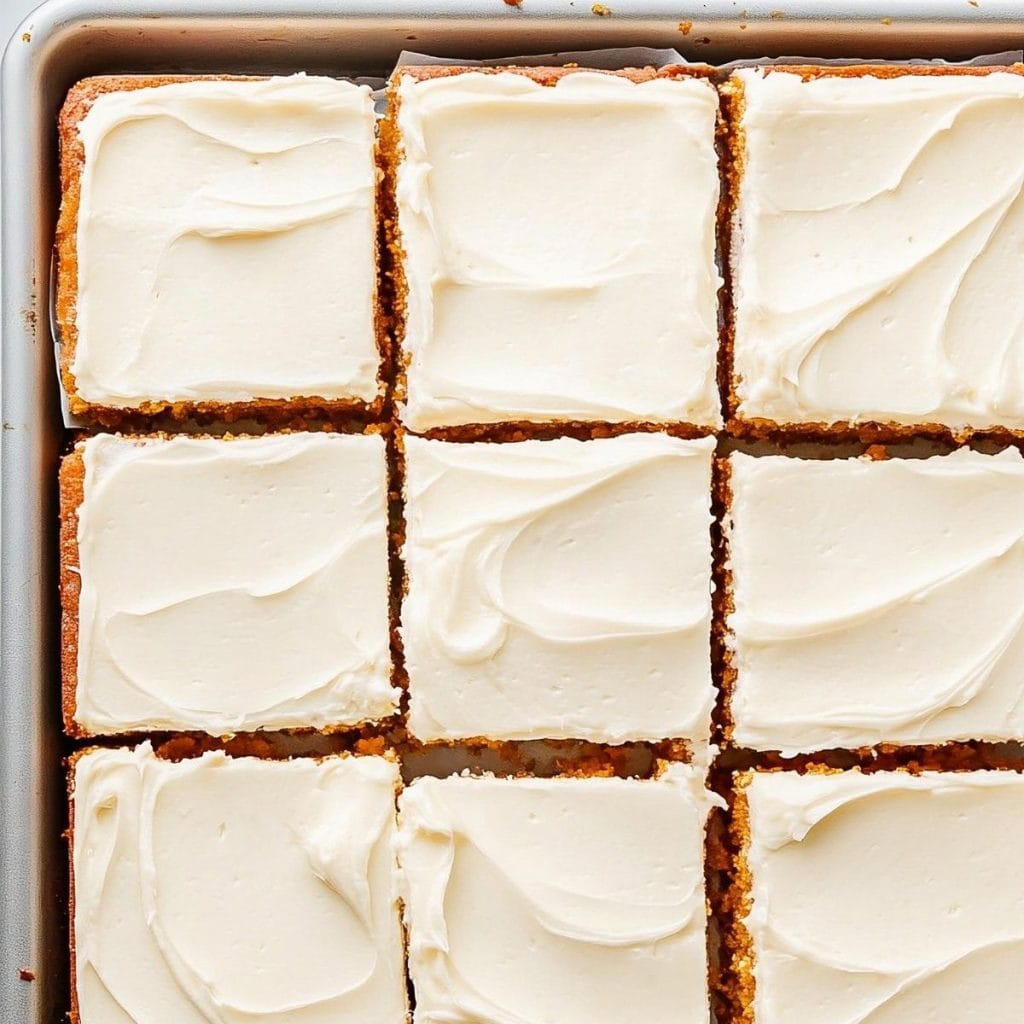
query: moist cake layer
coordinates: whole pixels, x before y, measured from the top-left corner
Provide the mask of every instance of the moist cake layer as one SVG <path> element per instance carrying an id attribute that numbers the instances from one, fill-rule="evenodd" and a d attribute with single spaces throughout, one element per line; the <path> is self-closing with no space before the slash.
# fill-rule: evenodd
<path id="1" fill-rule="evenodd" d="M 71 366 L 77 397 L 97 406 L 127 408 L 150 402 L 225 403 L 310 396 L 371 402 L 377 397 L 375 172 L 373 101 L 367 88 L 327 78 L 297 76 L 256 81 L 193 81 L 99 94 L 77 129 L 84 150 L 77 224 L 77 334 Z"/>
<path id="2" fill-rule="evenodd" d="M 215 734 L 260 728 L 328 727 L 388 716 L 396 710 L 398 692 L 390 683 L 385 443 L 380 436 L 299 433 L 228 440 L 184 437 L 141 440 L 99 434 L 80 447 L 86 473 L 77 531 L 80 579 L 75 723 L 90 734 L 151 729 L 201 730 Z"/>
<path id="3" fill-rule="evenodd" d="M 847 77 L 845 72 L 809 77 L 779 69 L 746 69 L 733 74 L 732 89 L 738 90 L 740 181 L 733 253 L 735 306 L 734 385 L 740 416 L 790 424 L 850 422 L 944 426 L 956 431 L 1001 427 L 1024 430 L 1024 148 L 1024 75 L 1010 72 Z"/>
<path id="4" fill-rule="evenodd" d="M 552 84 L 538 82 L 545 72 L 466 72 L 423 80 L 403 71 L 393 92 L 400 135 L 396 187 L 407 310 L 403 343 L 407 367 L 407 400 L 402 419 L 413 430 L 505 421 L 682 421 L 708 427 L 721 424 L 716 381 L 716 304 L 715 227 L 719 188 L 714 140 L 718 102 L 713 84 L 699 77 L 653 77 L 633 82 L 628 74 L 558 73 Z"/>
<path id="5" fill-rule="evenodd" d="M 960 739 L 1004 740 L 1024 737 L 1024 462 L 1014 448 L 993 457 L 961 448 L 949 456 L 879 461 L 862 459 L 806 460 L 733 454 L 730 459 L 731 506 L 727 526 L 734 611 L 728 619 L 736 678 L 731 697 L 732 738 L 737 744 L 789 753 L 884 743 L 921 744 Z"/>
<path id="6" fill-rule="evenodd" d="M 755 990 L 754 1024 L 782 1024 L 812 1020 L 819 1024 L 907 1024 L 911 1022 L 1013 1021 L 1024 1002 L 1024 876 L 1018 867 L 1024 836 L 1024 778 L 1013 772 L 847 774 L 756 773 L 741 794 L 749 808 L 749 835 L 745 858 L 752 882 L 752 905 L 744 924 L 752 940 Z"/>
<path id="7" fill-rule="evenodd" d="M 417 1024 L 462 1021 L 499 1021 L 520 1024 L 620 1024 L 625 1021 L 677 1021 L 681 1024 L 707 1024 L 708 1008 L 703 847 L 705 815 L 718 799 L 703 788 L 702 775 L 694 767 L 674 765 L 655 781 L 600 778 L 508 779 L 457 777 L 416 780 L 401 797 L 400 862 Z"/>
<path id="8" fill-rule="evenodd" d="M 135 750 L 109 749 L 87 752 L 76 763 L 73 805 L 74 933 L 77 1017 L 84 1024 L 117 1020 L 142 1024 L 232 1024 L 263 1019 L 285 1024 L 404 1024 L 406 999 L 394 849 L 397 766 L 381 758 L 361 757 L 264 761 L 215 753 L 177 763 L 157 759 L 146 743 Z"/>
<path id="9" fill-rule="evenodd" d="M 460 444 L 406 437 L 406 592 L 401 624 L 410 688 L 409 728 L 420 740 L 570 738 L 610 742 L 667 738 L 708 739 L 714 694 L 710 664 L 711 570 L 710 475 L 714 439 L 686 441 L 651 432 L 590 441 L 567 439 L 499 444 Z"/>

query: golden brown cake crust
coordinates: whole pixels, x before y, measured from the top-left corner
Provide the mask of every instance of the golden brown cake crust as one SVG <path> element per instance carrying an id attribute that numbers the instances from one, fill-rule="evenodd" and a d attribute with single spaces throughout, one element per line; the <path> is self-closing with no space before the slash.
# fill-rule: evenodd
<path id="1" fill-rule="evenodd" d="M 1024 64 L 969 66 L 960 65 L 908 64 L 879 64 L 864 63 L 844 66 L 821 65 L 769 65 L 764 68 L 766 73 L 785 72 L 798 75 L 805 81 L 826 77 L 849 78 L 872 77 L 882 79 L 892 79 L 910 76 L 947 76 L 952 75 L 983 76 L 1001 72 L 1024 74 Z"/>
<path id="2" fill-rule="evenodd" d="M 636 433 L 662 433 L 682 439 L 694 439 L 714 435 L 716 429 L 676 422 L 664 423 L 645 421 L 612 422 L 568 420 L 564 421 L 527 421 L 523 420 L 441 427 L 413 433 L 424 438 L 452 442 L 475 442 L 510 443 L 528 440 L 549 440 L 564 437 L 586 440 L 607 438 Z"/>
<path id="3" fill-rule="evenodd" d="M 865 443 L 910 441 L 921 437 L 962 443 L 971 440 L 1012 443 L 1024 437 L 1024 429 L 994 428 L 955 430 L 942 424 L 924 423 L 911 425 L 876 421 L 846 421 L 803 423 L 780 423 L 759 417 L 744 417 L 739 414 L 738 377 L 735 371 L 735 308 L 730 286 L 725 290 L 724 325 L 720 352 L 727 431 L 734 436 L 755 441 L 858 441 Z M 728 241 L 722 245 L 723 262 L 728 282 L 735 276 L 738 253 L 733 243 L 739 237 L 738 222 L 739 194 L 745 166 L 746 146 L 743 130 L 744 98 L 742 80 L 733 73 L 719 88 L 726 125 L 724 131 L 727 158 L 724 163 L 723 186 Z M 960 66 L 859 64 L 847 66 L 771 65 L 763 68 L 766 74 L 786 73 L 799 75 L 803 81 L 830 77 L 894 79 L 909 76 L 987 75 L 995 73 L 1024 74 L 1024 63 L 1002 66 Z"/>
<path id="4" fill-rule="evenodd" d="M 398 121 L 400 104 L 399 85 L 406 78 L 422 81 L 474 72 L 490 75 L 509 72 L 528 78 L 544 86 L 553 86 L 565 76 L 582 72 L 604 74 L 638 83 L 659 79 L 715 78 L 716 71 L 707 65 L 652 67 L 605 70 L 573 65 L 558 67 L 525 67 L 510 65 L 482 67 L 464 65 L 410 66 L 399 67 L 389 80 L 387 116 L 380 122 L 379 149 L 385 176 L 381 206 L 385 223 L 385 239 L 389 255 L 387 276 L 389 280 L 395 344 L 395 417 L 398 422 L 397 408 L 407 395 L 406 376 L 408 357 L 402 346 L 406 324 L 408 287 L 404 269 L 405 256 L 398 223 L 396 195 L 397 170 L 403 158 Z M 475 423 L 436 428 L 420 432 L 425 437 L 453 441 L 484 441 L 499 442 L 567 436 L 582 439 L 612 436 L 625 433 L 662 431 L 686 439 L 711 435 L 715 428 L 678 421 L 664 422 L 638 421 L 612 422 L 551 419 L 547 421 L 505 420 L 494 423 Z M 724 131 L 724 121 L 719 113 L 715 129 L 719 137 Z M 719 220 L 724 208 L 720 200 Z"/>
<path id="5" fill-rule="evenodd" d="M 562 66 L 531 67 L 511 65 L 489 66 L 457 65 L 406 65 L 395 70 L 389 85 L 389 92 L 394 90 L 399 80 L 406 77 L 422 80 L 451 77 L 466 73 L 496 74 L 509 72 L 526 77 L 545 86 L 555 85 L 560 79 L 574 73 L 585 72 L 625 78 L 636 83 L 640 83 L 660 78 L 713 78 L 716 70 L 706 65 L 672 65 L 661 68 L 648 67 L 613 70 L 588 68 L 573 63 Z"/>
<path id="6" fill-rule="evenodd" d="M 63 837 L 67 845 L 66 851 L 68 867 L 68 925 L 70 1004 L 68 1016 L 71 1024 L 81 1024 L 77 982 L 77 956 L 75 918 L 76 895 L 74 865 L 74 803 L 75 781 L 78 760 L 87 753 L 89 749 L 82 749 L 69 756 L 66 762 L 66 785 L 68 816 L 68 825 Z"/>
<path id="7" fill-rule="evenodd" d="M 735 417 L 738 403 L 734 367 L 735 311 L 732 288 L 737 254 L 733 248 L 741 183 L 745 162 L 745 144 L 742 125 L 744 102 L 742 86 L 739 79 L 731 77 L 719 86 L 720 104 L 724 127 L 722 131 L 722 144 L 724 159 L 720 161 L 722 188 L 720 207 L 720 235 L 721 270 L 724 280 L 721 325 L 719 344 L 719 379 L 722 392 L 724 416 L 728 431 L 735 432 Z"/>
<path id="8" fill-rule="evenodd" d="M 713 522 L 718 531 L 713 540 L 713 577 L 715 585 L 712 597 L 712 668 L 716 683 L 717 699 L 714 724 L 724 742 L 731 744 L 733 728 L 731 705 L 736 675 L 728 627 L 728 621 L 734 610 L 731 568 L 730 564 L 728 523 L 732 502 L 730 476 L 730 464 L 727 457 L 715 456 L 712 470 L 712 496 Z"/>
<path id="9" fill-rule="evenodd" d="M 77 666 L 79 623 L 78 615 L 81 581 L 79 569 L 78 524 L 78 510 L 84 499 L 85 473 L 84 460 L 79 446 L 62 460 L 59 472 L 59 502 L 60 516 L 59 549 L 60 556 L 59 581 L 61 608 L 61 646 L 62 692 L 61 705 L 65 732 L 72 736 L 81 735 L 74 720 L 77 685 Z"/>
<path id="10" fill-rule="evenodd" d="M 72 366 L 77 343 L 77 283 L 78 279 L 77 228 L 85 154 L 77 128 L 100 95 L 194 81 L 259 81 L 263 76 L 231 75 L 163 75 L 159 76 L 100 76 L 84 79 L 71 88 L 58 117 L 60 158 L 61 204 L 55 238 L 56 274 L 56 319 L 60 345 L 60 373 L 72 412 L 109 428 L 143 425 L 145 418 L 165 414 L 176 420 L 193 418 L 203 422 L 214 420 L 229 422 L 251 418 L 277 425 L 288 424 L 298 416 L 318 414 L 332 418 L 380 416 L 384 406 L 383 380 L 391 358 L 388 321 L 380 295 L 375 299 L 374 320 L 381 366 L 378 376 L 379 396 L 374 402 L 301 396 L 285 399 L 256 399 L 244 402 L 175 402 L 157 397 L 127 409 L 91 404 L 78 396 Z M 380 204 L 380 177 L 378 172 L 377 200 Z M 380 245 L 377 241 L 376 259 L 380 262 Z"/>

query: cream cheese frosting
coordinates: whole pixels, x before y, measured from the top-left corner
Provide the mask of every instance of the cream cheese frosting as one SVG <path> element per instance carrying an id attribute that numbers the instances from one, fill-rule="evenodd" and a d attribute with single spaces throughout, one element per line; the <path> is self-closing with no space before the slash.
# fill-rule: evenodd
<path id="1" fill-rule="evenodd" d="M 625 1021 L 708 1021 L 703 844 L 705 818 L 718 799 L 704 788 L 702 775 L 692 766 L 673 765 L 654 781 L 601 778 L 513 779 L 459 777 L 418 779 L 400 797 L 400 876 L 409 942 L 409 966 L 416 994 L 416 1024 L 621 1024 Z"/>
<path id="2" fill-rule="evenodd" d="M 1024 218 L 1024 75 L 1015 73 L 910 75 L 887 79 L 823 77 L 804 82 L 797 73 L 748 68 L 734 74 L 742 95 L 743 168 L 733 258 L 736 313 L 735 369 L 740 416 L 789 423 L 856 421 L 944 425 L 958 432 L 996 426 L 1024 430 L 1024 271 L 1020 256 Z"/>
<path id="3" fill-rule="evenodd" d="M 313 397 L 370 401 L 377 397 L 379 356 L 374 325 L 376 286 L 374 115 L 370 90 L 344 81 L 300 75 L 249 81 L 197 80 L 99 95 L 78 128 L 84 155 L 77 229 L 77 341 L 71 366 L 79 398 L 108 407 L 130 407 L 157 400 L 228 403 L 263 398 Z"/>
<path id="4" fill-rule="evenodd" d="M 844 459 L 819 461 L 734 454 L 730 457 L 732 501 L 727 523 L 734 609 L 728 620 L 737 678 L 730 701 L 735 743 L 790 753 L 882 743 L 920 744 L 960 739 L 1017 740 L 1024 735 L 1024 460 L 1015 448 L 991 456 L 961 448 L 950 455 L 919 459 Z"/>
<path id="5" fill-rule="evenodd" d="M 401 625 L 410 689 L 409 728 L 420 740 L 578 738 L 607 742 L 675 737 L 707 741 L 714 698 L 710 667 L 711 570 L 710 485 L 713 438 L 687 441 L 651 432 L 589 441 L 567 439 L 496 444 L 457 444 L 411 437 L 406 438 L 406 539 L 404 553 L 408 580 Z"/>
<path id="6" fill-rule="evenodd" d="M 967 773 L 797 775 L 793 772 L 756 774 L 745 790 L 750 816 L 750 838 L 746 858 L 752 877 L 752 907 L 745 923 L 753 941 L 755 989 L 754 1018 L 758 1024 L 787 1024 L 797 1020 L 826 1024 L 892 1024 L 1018 1020 L 1024 996 L 1024 874 L 1020 870 L 1020 851 L 1024 842 L 1024 779 L 1015 772 L 980 771 Z"/>
<path id="7" fill-rule="evenodd" d="M 401 156 L 395 184 L 408 297 L 404 344 L 408 365 L 404 422 L 414 431 L 467 423 L 562 420 L 688 422 L 710 427 L 722 424 L 716 381 L 718 271 L 715 262 L 715 230 L 719 183 L 714 139 L 718 102 L 714 86 L 702 78 L 658 78 L 637 84 L 622 76 L 580 71 L 546 87 L 520 74 L 470 72 L 422 81 L 402 76 L 397 87 Z"/>
<path id="8" fill-rule="evenodd" d="M 273 761 L 229 757 L 220 751 L 175 763 L 157 758 L 148 743 L 136 748 L 88 751 L 77 761 L 73 806 L 74 923 L 77 1006 L 81 1021 L 126 1024 L 346 1024 L 405 1024 L 406 992 L 395 858 L 397 765 L 378 756 Z"/>
<path id="9" fill-rule="evenodd" d="M 399 691 L 391 685 L 388 604 L 387 489 L 384 441 L 380 436 L 297 433 L 227 440 L 181 436 L 168 440 L 95 435 L 81 446 L 86 475 L 77 532 L 81 581 L 75 722 L 89 734 L 158 729 L 201 730 L 210 733 L 355 724 L 395 713 Z"/>

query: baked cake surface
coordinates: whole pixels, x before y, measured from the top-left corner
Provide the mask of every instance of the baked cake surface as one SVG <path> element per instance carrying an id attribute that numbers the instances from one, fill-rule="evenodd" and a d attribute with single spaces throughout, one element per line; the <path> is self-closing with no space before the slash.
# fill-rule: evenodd
<path id="1" fill-rule="evenodd" d="M 1018 868 L 1024 835 L 1024 778 L 1014 772 L 923 773 L 885 772 L 862 774 L 856 771 L 830 774 L 754 773 L 739 789 L 743 849 L 740 868 L 749 882 L 748 911 L 742 923 L 752 964 L 745 1019 L 753 1024 L 786 1024 L 809 1020 L 820 1024 L 916 1024 L 926 1022 L 1011 1021 L 1018 1018 L 1024 995 L 1024 876 Z"/>
<path id="2" fill-rule="evenodd" d="M 719 187 L 715 138 L 718 98 L 711 82 L 683 69 L 605 73 L 568 69 L 467 70 L 401 69 L 390 91 L 398 133 L 389 156 L 395 181 L 399 235 L 397 246 L 405 312 L 403 339 L 407 394 L 402 420 L 415 431 L 469 424 L 530 421 L 686 422 L 708 428 L 722 424 L 716 382 L 717 321 L 715 234 Z"/>
<path id="3" fill-rule="evenodd" d="M 420 740 L 577 738 L 606 742 L 669 738 L 707 741 L 714 698 L 710 658 L 711 583 L 710 478 L 714 439 L 683 440 L 654 432 L 583 441 L 568 438 L 489 445 L 406 437 L 406 594 L 400 618 L 410 690 L 409 728 Z"/>
<path id="4" fill-rule="evenodd" d="M 134 749 L 96 749 L 77 758 L 73 788 L 74 1019 L 82 1024 L 132 1020 L 152 1024 L 201 1024 L 272 1019 L 278 1024 L 405 1024 L 406 993 L 395 859 L 395 795 L 399 784 L 398 765 L 377 756 L 270 761 L 212 753 L 175 763 L 157 758 L 148 743 Z"/>
<path id="5" fill-rule="evenodd" d="M 400 871 L 418 1024 L 458 1021 L 514 1021 L 518 1024 L 622 1024 L 625 1020 L 705 1024 L 709 1018 L 702 839 L 707 812 L 718 799 L 704 789 L 701 773 L 691 766 L 672 765 L 656 781 L 600 778 L 510 779 L 459 777 L 417 779 L 405 790 L 400 802 Z"/>
<path id="6" fill-rule="evenodd" d="M 961 448 L 950 455 L 921 459 L 848 459 L 806 460 L 733 454 L 729 459 L 731 503 L 726 522 L 733 611 L 728 620 L 735 679 L 730 697 L 731 739 L 742 746 L 793 753 L 838 747 L 857 748 L 881 743 L 922 744 L 971 739 L 1003 740 L 1024 738 L 1024 461 L 1016 448 L 992 456 Z"/>
<path id="7" fill-rule="evenodd" d="M 732 254 L 735 319 L 733 397 L 740 420 L 780 425 L 880 423 L 898 431 L 921 426 L 945 428 L 959 434 L 985 429 L 1024 430 L 1024 263 L 1020 260 L 1024 217 L 1024 151 L 1017 143 L 1024 130 L 1024 65 L 1011 68 L 905 69 L 883 68 L 751 68 L 735 72 L 730 82 L 737 203 Z"/>
<path id="8" fill-rule="evenodd" d="M 370 90 L 343 81 L 300 75 L 259 80 L 185 78 L 181 80 L 90 79 L 72 89 L 62 118 L 63 210 L 58 236 L 59 276 L 58 312 L 63 338 L 64 377 L 75 411 L 106 409 L 157 411 L 165 405 L 215 412 L 239 403 L 256 412 L 262 403 L 317 405 L 374 403 L 378 395 L 374 116 Z"/>
<path id="9" fill-rule="evenodd" d="M 66 462 L 62 480 L 65 715 L 71 731 L 95 734 L 157 729 L 198 730 L 217 735 L 236 731 L 353 725 L 394 714 L 399 692 L 391 685 L 385 445 L 380 435 L 296 433 L 232 439 L 187 437 L 139 439 L 101 434 L 86 440 Z"/>

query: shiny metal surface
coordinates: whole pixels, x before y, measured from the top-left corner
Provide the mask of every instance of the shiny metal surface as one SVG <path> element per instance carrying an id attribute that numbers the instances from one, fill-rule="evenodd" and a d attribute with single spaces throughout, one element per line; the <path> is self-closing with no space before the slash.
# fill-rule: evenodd
<path id="1" fill-rule="evenodd" d="M 3 68 L 3 290 L 2 569 L 2 667 L 0 677 L 0 1015 L 4 1024 L 55 1024 L 67 1011 L 66 849 L 61 837 L 66 821 L 59 710 L 56 466 L 66 436 L 61 425 L 49 327 L 49 265 L 58 194 L 55 117 L 68 86 L 85 75 L 108 72 L 229 71 L 385 74 L 403 48 L 447 56 L 483 57 L 630 45 L 677 47 L 687 59 L 711 61 L 782 55 L 960 59 L 1024 45 L 1024 0 L 842 0 L 838 2 L 609 0 L 603 8 L 586 0 L 523 0 L 520 6 L 501 0 L 334 0 L 121 0 L 52 0 L 23 23 L 7 48 Z"/>

